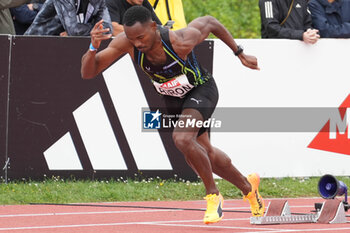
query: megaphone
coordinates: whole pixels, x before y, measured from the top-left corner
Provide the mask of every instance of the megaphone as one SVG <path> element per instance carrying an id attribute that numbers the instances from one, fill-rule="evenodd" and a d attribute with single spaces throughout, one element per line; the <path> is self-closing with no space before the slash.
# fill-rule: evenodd
<path id="1" fill-rule="evenodd" d="M 326 199 L 333 199 L 337 196 L 341 196 L 345 194 L 345 202 L 347 202 L 347 188 L 346 184 L 341 181 L 339 181 L 333 176 L 328 174 L 321 177 L 318 184 L 318 189 L 320 196 Z"/>

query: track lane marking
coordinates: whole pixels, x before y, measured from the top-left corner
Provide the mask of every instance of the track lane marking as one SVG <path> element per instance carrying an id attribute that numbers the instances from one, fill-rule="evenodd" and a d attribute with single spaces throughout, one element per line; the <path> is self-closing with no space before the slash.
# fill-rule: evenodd
<path id="1" fill-rule="evenodd" d="M 208 228 L 221 229 L 219 228 L 226 229 L 240 229 L 244 230 L 253 229 L 255 230 L 251 232 L 243 232 L 246 233 L 256 233 L 257 231 L 265 233 L 291 232 L 305 232 L 305 231 L 309 232 L 330 231 L 337 231 L 350 230 L 350 227 L 334 228 L 328 228 L 298 229 L 279 229 L 263 227 L 242 227 L 226 226 L 204 225 L 175 224 L 178 223 L 189 223 L 202 222 L 202 220 L 195 219 L 197 220 L 187 220 L 161 221 L 139 222 L 133 222 L 111 223 L 89 224 L 63 225 L 45 226 L 32 226 L 18 227 L 0 228 L 0 231 L 22 230 L 45 229 L 71 228 L 88 227 L 97 227 L 112 226 L 133 225 L 137 224 L 142 225 L 166 226 L 183 227 L 189 227 Z M 224 219 L 220 221 L 235 221 L 248 220 L 248 218 L 234 218 L 232 219 Z"/>
<path id="2" fill-rule="evenodd" d="M 69 228 L 90 227 L 97 227 L 112 226 L 133 225 L 137 224 L 140 225 L 153 225 L 155 226 L 164 224 L 168 224 L 176 226 L 189 226 L 191 225 L 181 224 L 176 224 L 174 223 L 195 222 L 202 222 L 202 220 L 201 220 L 195 219 L 197 220 L 183 220 L 165 221 L 161 221 L 139 222 L 130 222 L 112 223 L 90 224 L 85 224 L 67 225 L 63 225 L 41 226 L 32 226 L 16 227 L 0 228 L 0 231 L 22 230 L 44 229 L 48 229 Z M 194 225 L 192 226 L 203 228 L 201 227 L 212 228 L 220 228 L 237 229 L 241 229 L 241 227 L 216 226 L 214 225 Z M 220 221 L 224 221 L 249 220 L 246 218 L 236 218 L 232 219 L 224 219 Z M 269 228 L 253 228 L 249 228 L 248 229 L 272 230 L 276 230 L 277 229 Z"/>
<path id="3" fill-rule="evenodd" d="M 129 213 L 139 213 L 158 212 L 165 212 L 182 211 L 180 210 L 129 210 L 131 211 L 125 210 L 127 211 L 110 211 L 90 212 L 75 212 L 55 213 L 48 213 L 28 214 L 18 214 L 4 215 L 0 215 L 0 218 L 20 217 L 28 217 L 54 216 L 76 215 L 82 215 L 101 214 L 110 214 Z"/>

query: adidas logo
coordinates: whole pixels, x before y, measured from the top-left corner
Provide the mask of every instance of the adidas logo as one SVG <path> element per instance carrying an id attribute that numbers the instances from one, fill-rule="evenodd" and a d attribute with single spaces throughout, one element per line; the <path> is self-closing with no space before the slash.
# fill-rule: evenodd
<path id="1" fill-rule="evenodd" d="M 142 122 L 141 115 L 136 112 L 148 105 L 140 85 L 138 76 L 131 59 L 125 56 L 103 73 L 103 77 L 111 97 L 112 104 L 103 104 L 106 99 L 99 91 L 86 100 L 80 100 L 84 102 L 73 111 L 73 117 L 72 121 L 76 124 L 77 129 L 73 128 L 72 132 L 69 131 L 54 142 L 43 152 L 49 170 L 69 170 L 84 171 L 84 163 L 92 167 L 93 171 L 100 170 L 109 170 L 115 172 L 123 172 L 136 169 L 153 171 L 162 170 L 172 171 L 173 168 L 159 134 L 135 134 L 135 129 L 133 124 L 128 124 L 129 121 Z M 120 95 L 123 89 L 128 86 L 141 89 L 134 93 L 136 96 L 128 100 L 126 105 L 114 100 L 123 99 Z M 158 163 L 152 163 L 149 158 L 145 158 L 144 153 L 150 154 L 153 147 L 160 148 L 160 153 L 156 153 Z M 128 84 L 121 80 L 117 85 L 114 77 L 114 73 L 129 73 Z M 115 132 L 124 131 L 122 138 L 125 137 L 125 141 L 121 142 L 116 139 Z M 140 137 L 141 141 L 145 142 L 144 146 L 131 144 L 136 141 L 135 137 Z M 77 152 L 86 150 L 87 159 L 83 160 Z M 94 121 L 99 123 L 95 128 L 87 116 L 93 116 Z M 113 119 L 113 113 L 111 114 L 111 109 L 117 111 L 119 120 Z M 83 145 L 76 144 L 76 135 L 80 135 Z M 124 150 L 129 147 L 131 151 L 123 154 Z M 116 129 L 112 127 L 115 123 L 120 124 Z M 134 107 L 130 111 L 130 106 Z"/>
<path id="2" fill-rule="evenodd" d="M 296 8 L 301 8 L 301 6 L 298 2 L 295 7 Z"/>

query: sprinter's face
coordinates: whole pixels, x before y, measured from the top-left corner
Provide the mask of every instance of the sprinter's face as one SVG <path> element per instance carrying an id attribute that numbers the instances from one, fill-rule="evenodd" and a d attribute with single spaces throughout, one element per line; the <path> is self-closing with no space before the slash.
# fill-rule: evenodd
<path id="1" fill-rule="evenodd" d="M 124 30 L 127 37 L 132 44 L 140 51 L 144 53 L 150 50 L 153 46 L 155 42 L 157 33 L 156 34 L 157 28 L 156 23 L 151 20 L 150 21 L 143 23 L 138 22 L 131 26 L 128 26 L 124 25 Z"/>

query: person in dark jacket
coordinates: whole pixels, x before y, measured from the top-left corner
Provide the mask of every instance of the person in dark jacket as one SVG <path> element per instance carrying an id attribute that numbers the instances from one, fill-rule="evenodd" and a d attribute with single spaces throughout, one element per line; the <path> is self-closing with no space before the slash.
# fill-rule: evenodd
<path id="1" fill-rule="evenodd" d="M 350 0 L 310 0 L 309 3 L 309 10 L 310 8 L 313 24 L 313 26 L 319 30 L 321 37 L 326 38 L 350 38 Z"/>
<path id="2" fill-rule="evenodd" d="M 29 0 L 0 0 L 0 34 L 15 34 L 15 30 L 12 17 L 10 12 L 9 8 L 16 7 L 29 2 Z"/>
<path id="3" fill-rule="evenodd" d="M 25 32 L 30 26 L 34 20 L 38 12 L 41 8 L 43 4 L 37 3 L 31 3 L 29 4 L 21 5 L 21 6 L 13 8 L 10 9 L 11 15 L 12 15 L 16 33 L 16 35 L 23 35 Z"/>
<path id="4" fill-rule="evenodd" d="M 274 38 L 297 39 L 301 40 L 307 43 L 313 44 L 317 42 L 318 38 L 319 38 L 318 31 L 312 28 L 312 21 L 310 13 L 307 7 L 307 0 L 259 0 L 259 4 L 261 19 L 261 30 L 262 38 Z"/>
<path id="5" fill-rule="evenodd" d="M 108 28 L 111 34 L 112 30 L 112 27 L 109 13 L 104 0 L 47 0 L 39 12 L 34 21 L 24 35 L 49 35 L 72 36 L 89 36 L 92 29 L 96 23 L 103 19 L 104 23 L 103 24 L 104 28 Z"/>

